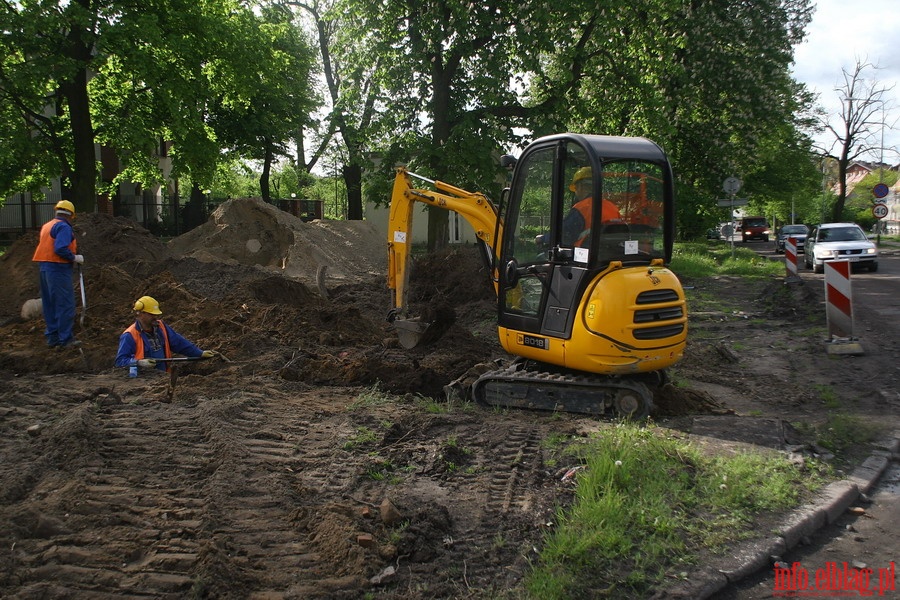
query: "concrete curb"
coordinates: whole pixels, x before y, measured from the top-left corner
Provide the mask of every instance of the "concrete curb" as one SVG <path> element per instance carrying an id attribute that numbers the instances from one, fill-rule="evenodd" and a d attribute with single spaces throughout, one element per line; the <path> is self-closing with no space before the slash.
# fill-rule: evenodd
<path id="1" fill-rule="evenodd" d="M 896 431 L 877 445 L 876 450 L 845 479 L 833 482 L 822 489 L 817 500 L 794 511 L 777 530 L 774 538 L 754 541 L 730 550 L 735 563 L 726 568 L 696 570 L 690 582 L 684 582 L 666 591 L 665 598 L 686 598 L 704 600 L 720 592 L 730 585 L 771 566 L 773 556 L 780 556 L 797 545 L 803 539 L 837 520 L 863 494 L 868 494 L 874 487 L 900 449 L 900 431 Z"/>

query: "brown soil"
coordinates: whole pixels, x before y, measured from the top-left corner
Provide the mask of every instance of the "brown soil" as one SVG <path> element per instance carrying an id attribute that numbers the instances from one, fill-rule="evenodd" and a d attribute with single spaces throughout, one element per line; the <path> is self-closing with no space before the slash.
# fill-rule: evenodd
<path id="1" fill-rule="evenodd" d="M 22 320 L 19 308 L 38 292 L 33 235 L 20 238 L 0 260 L 0 576 L 0 597 L 27 598 L 363 598 L 490 598 L 519 583 L 559 505 L 567 503 L 572 489 L 561 477 L 574 464 L 553 463 L 542 441 L 552 435 L 585 436 L 610 424 L 596 418 L 516 410 L 502 411 L 443 400 L 442 388 L 478 364 L 505 358 L 496 340 L 492 289 L 475 247 L 455 247 L 415 264 L 413 304 L 452 316 L 441 339 L 413 350 L 401 350 L 387 321 L 384 241 L 366 222 L 304 222 L 264 204 L 243 199 L 223 204 L 205 226 L 164 244 L 127 219 L 83 215 L 76 220 L 88 308 L 75 328 L 84 348 L 57 352 L 44 348 L 42 320 Z M 691 340 L 685 360 L 672 370 L 675 382 L 657 394 L 657 423 L 714 451 L 739 451 L 747 443 L 777 449 L 805 441 L 786 421 L 821 422 L 822 403 L 813 381 L 853 394 L 853 411 L 875 420 L 885 401 L 873 375 L 897 368 L 884 360 L 828 361 L 821 350 L 824 321 L 819 286 L 784 286 L 781 281 L 719 280 L 687 281 L 689 297 L 716 297 L 721 309 L 693 312 Z M 144 372 L 134 380 L 112 365 L 119 335 L 132 320 L 131 303 L 146 293 L 159 300 L 167 323 L 203 348 L 222 352 L 223 359 L 185 364 L 172 376 Z M 892 347 L 887 335 L 874 341 Z"/>

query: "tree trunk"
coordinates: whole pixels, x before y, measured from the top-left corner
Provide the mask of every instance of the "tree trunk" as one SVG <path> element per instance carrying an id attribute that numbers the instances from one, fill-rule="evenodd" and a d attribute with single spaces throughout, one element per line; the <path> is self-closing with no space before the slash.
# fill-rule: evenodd
<path id="1" fill-rule="evenodd" d="M 268 143 L 266 146 L 265 155 L 262 172 L 259 180 L 262 200 L 267 203 L 271 203 L 271 198 L 269 182 L 272 161 L 273 157 L 271 147 Z"/>
<path id="2" fill-rule="evenodd" d="M 77 209 L 84 211 L 93 211 L 96 203 L 96 172 L 95 143 L 91 120 L 87 87 L 87 69 L 79 69 L 75 76 L 71 94 L 68 99 L 71 118 L 74 148 L 75 179 L 72 183 L 74 192 L 73 202 Z"/>
<path id="3" fill-rule="evenodd" d="M 429 161 L 436 179 L 445 181 L 448 171 L 443 161 L 443 149 L 450 137 L 452 126 L 450 120 L 452 70 L 445 69 L 439 61 L 435 61 L 432 78 L 433 82 L 433 88 L 431 112 L 433 120 L 432 127 L 432 154 Z M 428 235 L 427 246 L 430 253 L 444 248 L 448 245 L 449 237 L 449 210 L 428 206 Z M 452 186 L 458 182 L 448 181 Z"/>
<path id="4" fill-rule="evenodd" d="M 832 208 L 831 217 L 831 222 L 841 222 L 846 198 L 847 184 L 846 186 L 847 170 L 849 163 L 849 147 L 845 144 L 842 155 L 838 160 L 838 184 L 839 186 L 837 198 Z"/>
<path id="5" fill-rule="evenodd" d="M 206 202 L 207 198 L 197 183 L 194 183 L 191 189 L 189 201 L 184 205 L 184 216 L 183 220 L 185 232 L 190 230 L 204 223 L 206 219 Z"/>
<path id="6" fill-rule="evenodd" d="M 357 161 L 352 160 L 342 167 L 342 172 L 347 192 L 348 209 L 347 220 L 363 220 L 362 184 L 361 186 L 362 170 Z"/>
<path id="7" fill-rule="evenodd" d="M 428 251 L 433 252 L 447 247 L 449 240 L 449 211 L 445 209 L 432 206 L 428 206 Z"/>

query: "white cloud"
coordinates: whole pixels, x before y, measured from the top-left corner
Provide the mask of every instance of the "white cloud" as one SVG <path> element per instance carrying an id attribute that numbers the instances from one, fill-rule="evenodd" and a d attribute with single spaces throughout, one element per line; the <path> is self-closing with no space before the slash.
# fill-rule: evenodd
<path id="1" fill-rule="evenodd" d="M 833 90 L 844 83 L 842 69 L 852 70 L 858 59 L 880 67 L 868 74 L 880 87 L 894 88 L 884 96 L 888 113 L 886 121 L 890 125 L 900 114 L 900 14 L 897 0 L 864 0 L 848 3 L 841 0 L 818 0 L 812 21 L 807 28 L 808 38 L 795 48 L 794 76 L 819 96 L 818 101 L 829 113 L 836 114 L 840 109 L 839 94 Z M 900 128 L 884 131 L 885 147 L 884 158 L 886 162 L 897 163 L 900 159 Z M 829 143 L 834 137 L 819 137 L 820 142 Z M 868 160 L 877 160 L 879 156 L 869 156 Z"/>

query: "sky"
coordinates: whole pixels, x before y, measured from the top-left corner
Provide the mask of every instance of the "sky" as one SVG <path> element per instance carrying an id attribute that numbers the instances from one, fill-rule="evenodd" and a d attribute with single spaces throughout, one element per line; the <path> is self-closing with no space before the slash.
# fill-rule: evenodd
<path id="1" fill-rule="evenodd" d="M 843 0 L 817 0 L 813 19 L 807 27 L 807 39 L 795 48 L 794 77 L 820 96 L 817 101 L 830 114 L 838 114 L 840 110 L 839 94 L 834 89 L 844 84 L 842 69 L 852 71 L 858 58 L 881 68 L 869 71 L 869 78 L 877 80 L 878 87 L 894 88 L 884 95 L 887 126 L 884 131 L 884 162 L 894 164 L 900 163 L 900 2 L 896 0 L 858 0 L 854 3 Z M 824 134 L 816 139 L 822 144 L 831 144 L 835 138 L 830 134 Z M 878 161 L 879 156 L 872 155 L 862 160 Z M 875 145 L 880 146 L 880 133 Z"/>

